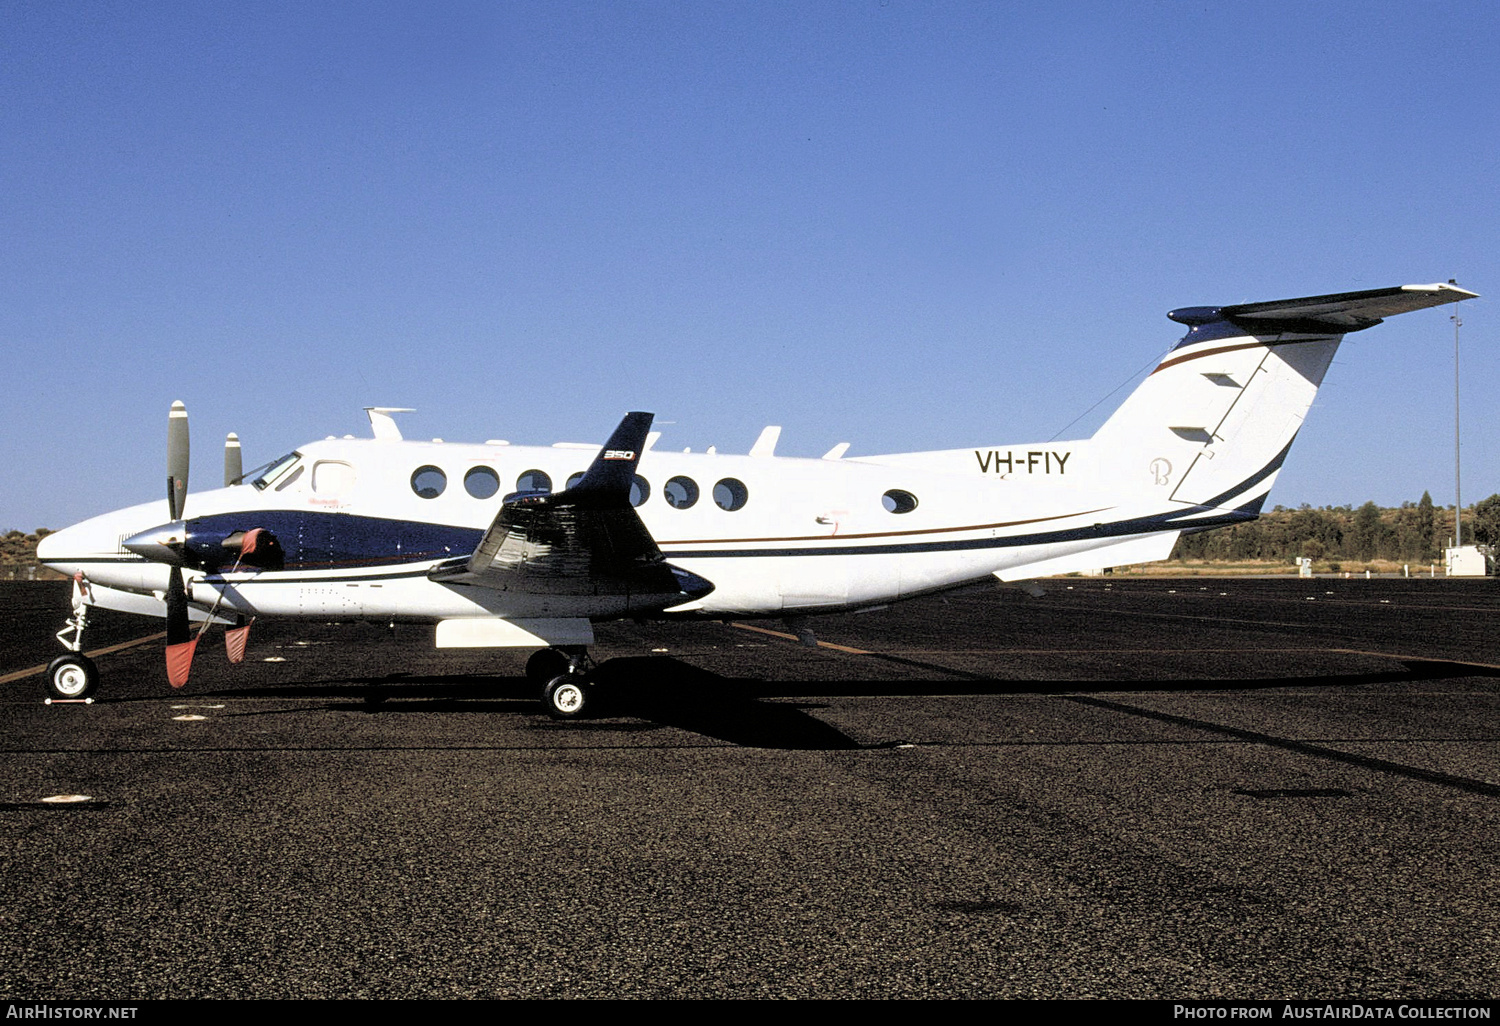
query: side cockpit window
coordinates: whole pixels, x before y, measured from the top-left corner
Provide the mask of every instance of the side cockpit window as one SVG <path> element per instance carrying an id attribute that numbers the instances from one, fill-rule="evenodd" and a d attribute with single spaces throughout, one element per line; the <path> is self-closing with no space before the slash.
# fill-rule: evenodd
<path id="1" fill-rule="evenodd" d="M 341 461 L 322 460 L 313 464 L 312 477 L 312 491 L 328 497 L 340 497 L 351 491 L 355 481 L 355 470 L 351 464 Z"/>
<path id="2" fill-rule="evenodd" d="M 302 454 L 296 450 L 277 459 L 267 466 L 263 473 L 251 480 L 251 484 L 258 490 L 263 490 L 276 483 L 289 474 L 302 458 Z"/>

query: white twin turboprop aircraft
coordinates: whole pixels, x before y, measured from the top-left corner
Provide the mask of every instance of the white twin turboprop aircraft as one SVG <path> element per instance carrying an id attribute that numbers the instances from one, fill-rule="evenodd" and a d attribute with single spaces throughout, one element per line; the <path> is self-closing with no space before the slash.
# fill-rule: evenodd
<path id="1" fill-rule="evenodd" d="M 46 686 L 57 699 L 84 699 L 99 679 L 80 642 L 90 606 L 166 617 L 169 680 L 185 684 L 194 646 L 189 620 L 238 624 L 227 640 L 232 661 L 243 655 L 249 617 L 283 616 L 435 623 L 437 647 L 536 647 L 527 668 L 555 717 L 578 717 L 588 705 L 592 621 L 620 618 L 790 617 L 885 604 L 994 577 L 1013 581 L 1168 558 L 1178 535 L 1256 518 L 1342 337 L 1392 315 L 1475 297 L 1454 285 L 1432 284 L 1170 312 L 1189 332 L 1090 439 L 845 458 L 846 442 L 819 459 L 774 457 L 778 428 L 767 428 L 748 455 L 654 451 L 650 413 L 627 413 L 603 447 L 428 443 L 402 439 L 388 408 L 369 410 L 374 438 L 316 441 L 242 476 L 235 435 L 226 451 L 226 487 L 192 496 L 192 519 L 184 513 L 188 460 L 186 411 L 174 403 L 169 424 L 168 523 L 158 500 L 97 517 L 44 538 L 40 561 L 74 577 L 74 616 L 58 635 L 70 652 L 50 664 Z"/>

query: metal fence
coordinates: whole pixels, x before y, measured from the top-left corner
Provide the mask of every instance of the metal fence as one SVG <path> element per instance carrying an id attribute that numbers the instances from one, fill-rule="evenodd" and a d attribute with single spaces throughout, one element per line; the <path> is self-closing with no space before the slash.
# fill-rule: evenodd
<path id="1" fill-rule="evenodd" d="M 24 581 L 57 580 L 66 579 L 64 575 L 38 564 L 8 564 L 0 565 L 0 581 Z"/>

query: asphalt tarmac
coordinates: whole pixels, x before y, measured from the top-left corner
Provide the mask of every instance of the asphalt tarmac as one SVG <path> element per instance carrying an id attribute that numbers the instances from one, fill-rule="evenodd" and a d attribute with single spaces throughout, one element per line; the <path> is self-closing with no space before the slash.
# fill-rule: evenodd
<path id="1" fill-rule="evenodd" d="M 1500 995 L 1500 592 L 1495 580 L 1104 579 L 1051 580 L 1041 599 L 994 587 L 815 621 L 820 647 L 798 645 L 781 623 L 601 626 L 601 716 L 569 724 L 548 720 L 521 672 L 526 652 L 436 652 L 429 628 L 258 622 L 245 664 L 228 666 L 217 630 L 205 638 L 187 689 L 168 688 L 158 640 L 98 656 L 104 682 L 96 705 L 44 705 L 37 668 L 61 650 L 51 638 L 67 616 L 66 584 L 0 584 L 0 832 L 0 995 L 7 999 L 611 997 L 1493 999 Z M 85 644 L 100 649 L 161 630 L 146 620 L 100 615 Z"/>

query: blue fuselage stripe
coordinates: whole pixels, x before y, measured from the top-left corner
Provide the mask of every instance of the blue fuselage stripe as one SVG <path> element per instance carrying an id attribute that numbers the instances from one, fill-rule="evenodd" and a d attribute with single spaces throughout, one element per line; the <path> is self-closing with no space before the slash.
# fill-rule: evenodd
<path id="1" fill-rule="evenodd" d="M 840 544 L 834 538 L 825 543 L 790 546 L 674 549 L 664 542 L 663 554 L 671 560 L 688 559 L 895 555 L 1004 549 L 1229 525 L 1255 519 L 1256 513 L 1248 509 L 1222 510 L 1204 506 L 1195 506 L 1179 511 L 1064 530 L 995 537 L 854 545 Z M 367 553 L 343 560 L 288 563 L 283 571 L 265 571 L 226 580 L 235 585 L 302 583 L 317 584 L 390 580 L 426 576 L 435 559 L 448 557 L 450 553 L 423 553 L 415 558 L 400 554 L 375 555 Z M 139 557 L 91 557 L 57 557 L 54 562 L 67 565 L 144 563 Z M 353 565 L 367 566 L 371 573 L 308 576 L 308 570 L 346 569 Z M 225 581 L 221 573 L 211 573 L 207 579 L 212 582 Z M 379 566 L 391 568 L 377 573 Z M 333 514 L 311 514 L 320 517 Z"/>

